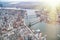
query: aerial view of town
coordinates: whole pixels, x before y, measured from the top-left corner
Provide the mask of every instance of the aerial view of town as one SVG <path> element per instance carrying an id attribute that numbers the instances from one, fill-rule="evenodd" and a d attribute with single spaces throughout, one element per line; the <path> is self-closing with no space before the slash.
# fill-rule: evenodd
<path id="1" fill-rule="evenodd" d="M 40 0 L 42 1 L 38 0 L 25 0 L 27 1 L 23 0 L 0 0 L 0 40 L 60 40 L 60 0 Z"/>

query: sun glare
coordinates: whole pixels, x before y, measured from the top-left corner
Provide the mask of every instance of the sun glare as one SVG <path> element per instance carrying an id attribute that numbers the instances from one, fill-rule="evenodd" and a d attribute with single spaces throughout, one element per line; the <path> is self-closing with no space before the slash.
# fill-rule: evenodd
<path id="1" fill-rule="evenodd" d="M 54 8 L 55 7 L 60 3 L 60 0 L 39 0 L 49 5 Z"/>
<path id="2" fill-rule="evenodd" d="M 56 7 L 60 4 L 60 0 L 40 0 L 44 3 L 45 3 L 51 7 L 51 12 L 49 14 L 50 19 L 51 17 L 51 21 L 56 21 Z"/>

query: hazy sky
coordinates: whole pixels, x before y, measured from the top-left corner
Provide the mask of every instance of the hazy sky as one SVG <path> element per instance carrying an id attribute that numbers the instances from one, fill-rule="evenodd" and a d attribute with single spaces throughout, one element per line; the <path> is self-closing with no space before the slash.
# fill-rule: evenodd
<path id="1" fill-rule="evenodd" d="M 28 2 L 46 2 L 48 4 L 55 4 L 60 3 L 60 0 L 0 0 L 0 1 L 7 2 L 15 2 L 13 1 L 18 2 L 22 2 L 22 1 L 26 2 L 30 1 Z"/>
<path id="2" fill-rule="evenodd" d="M 56 5 L 60 4 L 60 0 L 0 0 L 1 3 L 1 1 L 4 2 L 11 2 L 15 3 L 20 2 L 45 2 L 47 4 L 52 6 L 56 6 Z"/>
<path id="3" fill-rule="evenodd" d="M 0 0 L 0 1 L 9 2 L 18 1 L 16 2 L 27 1 L 34 1 L 32 2 L 36 1 L 35 2 L 40 0 Z"/>

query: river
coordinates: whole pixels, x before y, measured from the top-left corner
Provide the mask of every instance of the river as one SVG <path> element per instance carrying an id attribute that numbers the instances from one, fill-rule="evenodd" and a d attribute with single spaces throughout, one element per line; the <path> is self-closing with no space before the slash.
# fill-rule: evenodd
<path id="1" fill-rule="evenodd" d="M 31 29 L 35 30 L 40 29 L 42 33 L 42 36 L 47 35 L 47 40 L 60 40 L 60 35 L 59 37 L 60 33 L 60 25 L 56 23 L 54 24 L 52 23 L 48 24 L 50 23 L 40 22 L 39 23 L 35 23 L 37 24 L 31 26 Z M 36 16 L 30 16 L 32 15 L 28 16 L 29 17 L 25 19 L 27 25 L 30 23 L 28 22 L 34 21 L 36 18 Z"/>

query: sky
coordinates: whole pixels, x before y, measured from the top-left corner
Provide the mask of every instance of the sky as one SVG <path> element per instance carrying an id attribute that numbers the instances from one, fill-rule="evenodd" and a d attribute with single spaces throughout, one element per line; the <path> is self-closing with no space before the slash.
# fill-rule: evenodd
<path id="1" fill-rule="evenodd" d="M 1 1 L 4 2 L 11 2 L 15 3 L 22 2 L 43 2 L 48 4 L 52 6 L 55 6 L 60 3 L 60 0 L 0 0 L 1 3 Z"/>
<path id="2" fill-rule="evenodd" d="M 34 2 L 38 1 L 40 0 L 38 0 L 0 0 L 1 1 L 7 2 L 5 1 L 9 2 L 18 1 L 16 2 L 26 1 L 24 2 L 31 1 L 33 2 L 36 1 Z"/>

